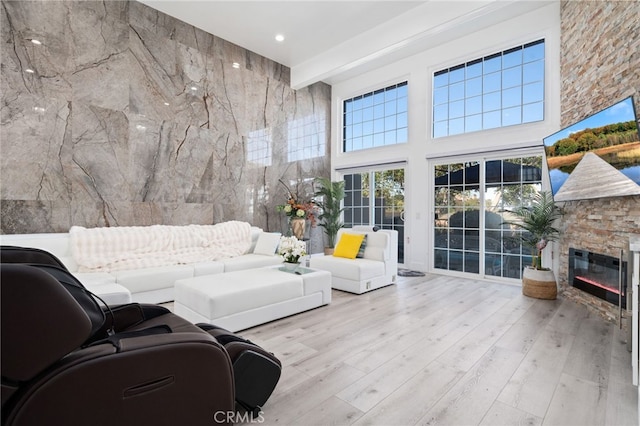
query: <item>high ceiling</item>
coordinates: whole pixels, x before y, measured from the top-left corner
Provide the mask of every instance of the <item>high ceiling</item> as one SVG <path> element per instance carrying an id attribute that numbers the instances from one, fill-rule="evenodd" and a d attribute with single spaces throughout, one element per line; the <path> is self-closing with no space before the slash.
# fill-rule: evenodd
<path id="1" fill-rule="evenodd" d="M 326 0 L 322 1 L 306 0 L 271 1 L 267 0 L 140 0 L 141 2 L 199 28 L 287 66 L 291 68 L 292 87 L 297 88 L 322 80 L 331 83 L 417 52 L 452 38 L 461 36 L 491 24 L 545 5 L 548 1 L 498 0 L 448 0 L 415 1 L 393 0 Z M 274 40 L 278 33 L 286 38 L 281 42 Z"/>

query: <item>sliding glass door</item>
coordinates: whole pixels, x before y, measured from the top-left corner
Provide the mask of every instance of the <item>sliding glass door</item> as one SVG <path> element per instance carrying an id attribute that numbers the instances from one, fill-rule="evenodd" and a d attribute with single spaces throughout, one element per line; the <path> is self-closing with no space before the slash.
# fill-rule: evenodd
<path id="1" fill-rule="evenodd" d="M 392 229 L 398 231 L 398 263 L 404 263 L 404 228 L 405 224 L 404 209 L 404 191 L 405 187 L 404 168 L 356 173 L 344 175 L 346 195 L 344 205 L 344 221 L 347 228 L 356 225 L 374 225 L 384 229 Z"/>
<path id="2" fill-rule="evenodd" d="M 531 262 L 531 254 L 522 247 L 519 231 L 504 223 L 514 218 L 510 212 L 516 207 L 529 205 L 534 194 L 542 190 L 542 156 L 525 156 L 505 159 L 487 159 L 465 162 L 450 162 L 434 165 L 434 193 L 433 256 L 434 268 L 483 275 L 513 278 L 520 278 L 523 265 Z"/>
<path id="3" fill-rule="evenodd" d="M 480 221 L 479 162 L 470 162 L 468 163 L 452 163 L 435 166 L 435 183 L 434 268 L 443 269 L 474 273 L 480 273 Z"/>

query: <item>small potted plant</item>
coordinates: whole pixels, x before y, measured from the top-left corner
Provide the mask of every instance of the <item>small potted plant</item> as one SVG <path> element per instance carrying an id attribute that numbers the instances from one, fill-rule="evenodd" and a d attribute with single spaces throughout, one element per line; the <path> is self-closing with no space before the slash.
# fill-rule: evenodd
<path id="1" fill-rule="evenodd" d="M 294 270 L 300 265 L 301 257 L 306 256 L 306 245 L 304 241 L 298 240 L 295 236 L 287 237 L 283 236 L 280 240 L 278 251 L 278 253 L 283 259 L 285 268 L 289 270 Z"/>
<path id="2" fill-rule="evenodd" d="M 558 240 L 560 233 L 554 226 L 555 221 L 562 216 L 562 212 L 553 199 L 552 195 L 548 192 L 541 192 L 536 194 L 531 206 L 523 206 L 510 211 L 518 217 L 517 221 L 504 222 L 524 231 L 520 236 L 522 243 L 531 249 L 532 257 L 532 265 L 525 267 L 522 278 L 524 295 L 541 299 L 555 299 L 557 295 L 557 286 L 554 274 L 551 269 L 542 267 L 542 252 L 548 242 Z"/>
<path id="3" fill-rule="evenodd" d="M 342 201 L 345 197 L 345 181 L 331 181 L 329 178 L 316 178 L 317 189 L 314 195 L 316 206 L 322 211 L 318 217 L 320 226 L 323 227 L 328 239 L 328 244 L 325 248 L 325 254 L 332 254 L 335 247 L 337 232 L 345 226 L 341 219 L 341 215 L 343 210 Z"/>

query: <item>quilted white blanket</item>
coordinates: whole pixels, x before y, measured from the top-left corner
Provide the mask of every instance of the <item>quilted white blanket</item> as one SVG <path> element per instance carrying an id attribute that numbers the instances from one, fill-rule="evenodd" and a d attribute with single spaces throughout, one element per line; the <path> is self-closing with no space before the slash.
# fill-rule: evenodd
<path id="1" fill-rule="evenodd" d="M 73 226 L 69 231 L 72 256 L 78 265 L 79 272 L 106 272 L 201 262 L 233 257 L 247 253 L 251 245 L 250 224 L 246 222 L 231 221 L 212 225 L 197 225 L 175 226 L 160 225 L 121 227 L 88 228 Z"/>

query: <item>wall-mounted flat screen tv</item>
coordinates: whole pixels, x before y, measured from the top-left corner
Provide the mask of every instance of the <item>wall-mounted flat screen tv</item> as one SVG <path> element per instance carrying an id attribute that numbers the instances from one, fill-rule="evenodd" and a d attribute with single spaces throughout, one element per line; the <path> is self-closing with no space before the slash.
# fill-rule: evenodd
<path id="1" fill-rule="evenodd" d="M 640 195 L 640 141 L 638 125 L 632 96 L 543 139 L 553 195 L 556 201 L 563 201 L 621 196 Z"/>

